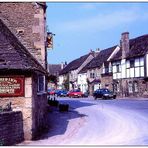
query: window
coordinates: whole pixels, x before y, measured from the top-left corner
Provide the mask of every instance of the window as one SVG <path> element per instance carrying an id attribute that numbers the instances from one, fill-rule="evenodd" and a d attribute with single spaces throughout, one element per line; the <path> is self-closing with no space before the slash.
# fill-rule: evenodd
<path id="1" fill-rule="evenodd" d="M 116 71 L 119 72 L 120 72 L 120 65 L 118 65 L 120 64 L 116 65 Z"/>
<path id="2" fill-rule="evenodd" d="M 92 78 L 95 78 L 95 73 L 92 73 Z"/>
<path id="3" fill-rule="evenodd" d="M 45 90 L 45 76 L 41 75 L 39 75 L 38 78 L 38 92 L 44 92 Z"/>
<path id="4" fill-rule="evenodd" d="M 119 82 L 116 82 L 113 86 L 114 93 L 115 92 L 120 92 L 120 86 Z"/>
<path id="5" fill-rule="evenodd" d="M 109 67 L 105 68 L 105 73 L 109 73 L 109 68 L 107 68 Z"/>
<path id="6" fill-rule="evenodd" d="M 134 68 L 134 62 L 135 64 L 134 60 L 130 60 L 130 68 Z"/>
<path id="7" fill-rule="evenodd" d="M 95 78 L 95 73 L 90 72 L 92 73 L 90 73 L 90 78 Z"/>
<path id="8" fill-rule="evenodd" d="M 134 92 L 138 92 L 138 82 L 135 81 L 134 84 Z"/>
<path id="9" fill-rule="evenodd" d="M 127 78 L 132 77 L 144 77 L 144 58 L 142 57 L 138 57 L 140 58 L 137 58 L 129 60 L 126 61 L 126 69 L 127 73 L 126 71 L 127 74 L 127 76 L 126 74 Z"/>
<path id="10" fill-rule="evenodd" d="M 129 82 L 128 85 L 128 89 L 129 93 L 132 93 L 133 91 L 132 82 Z"/>

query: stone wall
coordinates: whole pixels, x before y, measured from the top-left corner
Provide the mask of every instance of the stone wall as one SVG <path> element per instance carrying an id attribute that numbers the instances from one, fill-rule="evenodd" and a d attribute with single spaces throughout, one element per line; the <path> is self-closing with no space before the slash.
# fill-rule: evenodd
<path id="1" fill-rule="evenodd" d="M 32 96 L 33 94 L 32 101 L 32 116 L 33 122 L 32 127 L 33 135 L 33 139 L 40 135 L 43 130 L 46 129 L 47 123 L 46 119 L 47 111 L 47 105 L 48 107 L 47 100 L 47 93 L 45 92 L 37 92 L 38 90 L 38 85 L 37 87 L 36 83 L 38 80 L 38 79 L 37 75 L 33 75 L 32 80 L 32 86 L 33 84 L 32 92 L 33 90 Z"/>
<path id="2" fill-rule="evenodd" d="M 38 136 L 39 132 L 46 126 L 46 118 L 45 120 L 47 101 L 47 95 L 44 91 L 44 93 L 38 93 L 37 90 L 38 84 L 37 86 L 38 81 L 37 76 L 35 73 L 33 76 L 26 76 L 25 79 L 25 96 L 23 97 L 4 97 L 0 98 L 0 106 L 4 106 L 10 102 L 12 103 L 12 107 L 13 111 L 21 111 L 23 115 L 23 121 L 24 135 L 24 139 L 27 140 L 33 139 Z"/>
<path id="3" fill-rule="evenodd" d="M 8 2 L 10 3 L 0 3 L 0 19 L 4 20 L 3 21 L 8 27 L 11 31 L 15 32 L 15 35 L 17 35 L 22 43 L 39 62 L 45 67 L 46 61 L 47 60 L 46 57 L 47 54 L 45 49 L 45 45 L 46 33 L 45 35 L 46 30 L 45 26 L 46 22 L 46 14 L 44 10 L 41 6 L 34 2 L 16 2 L 12 3 Z"/>
<path id="4" fill-rule="evenodd" d="M 120 86 L 119 90 L 121 91 L 117 92 L 117 94 L 120 98 L 121 97 L 148 97 L 148 81 L 143 79 L 144 78 L 133 78 L 129 79 L 122 79 L 118 81 L 119 83 L 119 88 Z M 132 86 L 132 88 L 133 92 L 129 92 L 129 82 L 131 82 Z M 135 81 L 137 84 L 137 91 L 134 90 L 134 85 Z"/>
<path id="5" fill-rule="evenodd" d="M 23 123 L 23 119 L 22 114 L 20 111 L 15 112 L 11 111 L 12 112 L 0 112 L 0 145 L 8 146 L 10 145 L 14 145 L 23 141 L 24 139 Z"/>
<path id="6" fill-rule="evenodd" d="M 108 75 L 102 75 L 101 80 L 101 86 L 102 88 L 106 88 L 107 83 L 108 85 L 108 87 L 107 85 L 108 89 L 113 90 L 113 84 L 112 86 L 113 80 L 112 75 L 106 74 Z"/>
<path id="7" fill-rule="evenodd" d="M 25 96 L 23 97 L 4 97 L 0 98 L 1 102 L 0 100 L 0 106 L 4 106 L 3 107 L 10 102 L 12 103 L 11 108 L 12 106 L 13 111 L 21 111 L 23 115 L 23 119 L 24 125 L 23 124 L 24 130 L 24 137 L 27 141 L 27 139 L 32 139 L 32 131 L 31 133 L 32 125 L 32 80 L 31 76 L 29 77 L 25 77 Z"/>

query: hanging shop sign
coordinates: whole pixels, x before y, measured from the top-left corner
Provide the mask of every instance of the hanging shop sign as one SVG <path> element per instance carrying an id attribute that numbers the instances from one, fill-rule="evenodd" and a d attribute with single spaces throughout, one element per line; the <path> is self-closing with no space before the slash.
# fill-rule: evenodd
<path id="1" fill-rule="evenodd" d="M 20 96 L 24 96 L 24 78 L 23 76 L 20 76 L 16 77 L 0 77 L 0 97 L 13 97 Z"/>

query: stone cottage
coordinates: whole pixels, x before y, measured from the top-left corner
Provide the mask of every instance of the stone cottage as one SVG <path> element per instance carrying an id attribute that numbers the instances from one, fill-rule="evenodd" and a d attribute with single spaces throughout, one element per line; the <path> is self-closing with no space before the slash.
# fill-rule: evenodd
<path id="1" fill-rule="evenodd" d="M 100 51 L 97 56 L 86 65 L 79 73 L 79 81 L 82 81 L 82 78 L 85 84 L 80 84 L 84 86 L 85 85 L 88 90 L 91 96 L 96 89 L 108 87 L 110 89 L 112 89 L 112 79 L 111 66 L 110 59 L 116 54 L 119 49 L 119 47 L 118 46 L 114 46 Z"/>
<path id="2" fill-rule="evenodd" d="M 46 3 L 41 3 L 32 2 L 28 3 L 0 3 L 0 107 L 10 102 L 12 103 L 12 107 L 13 111 L 22 111 L 23 119 L 24 139 L 27 140 L 34 139 L 40 131 L 40 130 L 44 128 L 46 124 L 45 120 L 47 99 L 47 69 L 46 71 L 47 63 L 47 55 L 45 43 L 46 43 Z"/>
<path id="3" fill-rule="evenodd" d="M 78 75 L 79 71 L 91 61 L 91 60 L 99 53 L 91 50 L 90 53 L 87 54 L 82 56 L 81 57 L 74 60 L 69 63 L 60 73 L 60 79 L 64 81 L 61 83 L 65 84 L 63 83 L 67 81 L 69 86 L 69 90 L 77 89 L 79 88 L 81 89 L 79 84 L 78 81 Z"/>

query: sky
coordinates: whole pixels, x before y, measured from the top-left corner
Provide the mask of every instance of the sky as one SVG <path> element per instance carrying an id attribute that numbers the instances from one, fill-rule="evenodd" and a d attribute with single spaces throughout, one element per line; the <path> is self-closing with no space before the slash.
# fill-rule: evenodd
<path id="1" fill-rule="evenodd" d="M 66 61 L 68 63 L 90 52 L 90 50 L 95 50 L 98 48 L 101 50 L 109 48 L 115 45 L 120 44 L 121 33 L 128 31 L 130 39 L 146 34 L 148 34 L 148 2 L 140 3 L 133 2 L 131 3 L 112 2 L 108 3 L 95 2 L 89 3 L 91 2 L 79 2 L 75 3 L 69 2 L 47 2 L 47 21 L 48 31 L 49 31 L 55 34 L 53 41 L 53 49 L 48 50 L 48 57 L 47 59 L 49 64 L 59 64 Z"/>

